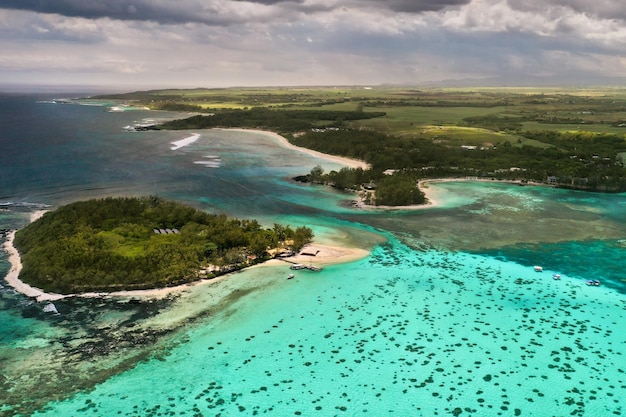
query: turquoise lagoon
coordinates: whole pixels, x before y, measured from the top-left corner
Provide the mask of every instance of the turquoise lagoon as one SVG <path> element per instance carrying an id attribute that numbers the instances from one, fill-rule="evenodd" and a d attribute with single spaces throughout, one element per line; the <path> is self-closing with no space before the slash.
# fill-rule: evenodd
<path id="1" fill-rule="evenodd" d="M 126 132 L 122 127 L 156 117 L 173 116 L 141 111 L 108 113 L 97 107 L 37 103 L 33 97 L 4 97 L 4 101 L 33 115 L 20 123 L 8 118 L 0 126 L 8 134 L 0 160 L 0 228 L 11 229 L 24 225 L 32 212 L 78 199 L 104 195 L 157 194 L 208 210 L 259 219 L 270 227 L 274 222 L 312 226 L 319 241 L 369 249 L 372 254 L 355 262 L 328 266 L 321 272 L 302 271 L 288 281 L 286 265 L 269 264 L 245 270 L 213 284 L 195 286 L 165 298 L 135 303 L 123 298 L 67 299 L 54 302 L 60 314 L 44 313 L 45 303 L 37 303 L 4 286 L 0 291 L 0 415 L 71 416 L 130 416 L 335 415 L 602 416 L 623 414 L 626 294 L 623 271 L 626 248 L 626 197 L 494 183 L 456 182 L 433 184 L 442 206 L 415 211 L 357 210 L 349 207 L 350 196 L 320 187 L 297 185 L 288 179 L 319 164 L 329 171 L 340 166 L 282 147 L 268 135 L 227 131 L 173 132 Z M 172 152 L 171 142 L 199 133 L 199 140 Z M 4 252 L 0 252 L 0 277 L 9 269 Z M 586 279 L 599 279 L 602 286 L 586 286 Z M 536 273 L 532 265 L 543 265 L 544 272 Z"/>

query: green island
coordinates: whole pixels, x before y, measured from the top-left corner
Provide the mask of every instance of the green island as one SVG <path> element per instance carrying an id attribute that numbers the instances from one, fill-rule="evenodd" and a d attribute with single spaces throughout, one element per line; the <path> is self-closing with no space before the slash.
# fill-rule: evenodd
<path id="1" fill-rule="evenodd" d="M 361 192 L 368 204 L 393 206 L 424 203 L 424 195 L 414 186 L 419 180 L 437 178 L 468 178 L 515 181 L 591 191 L 626 192 L 626 88 L 477 88 L 469 89 L 389 87 L 242 88 L 144 91 L 99 98 L 156 109 L 193 112 L 191 117 L 148 127 L 155 129 L 253 128 L 273 131 L 284 136 L 293 144 L 325 153 L 363 160 L 371 166 L 368 170 L 348 168 L 325 173 L 316 166 L 310 173 L 303 173 L 299 180 L 328 184 L 341 189 Z"/>
<path id="2" fill-rule="evenodd" d="M 62 294 L 160 288 L 187 283 L 205 278 L 210 278 L 265 261 L 282 250 L 298 250 L 313 238 L 312 230 L 306 227 L 293 228 L 275 223 L 271 229 L 264 228 L 255 220 L 239 220 L 222 215 L 210 214 L 188 206 L 156 197 L 111 197 L 72 203 L 46 213 L 39 219 L 17 231 L 14 243 L 21 255 L 23 264 L 20 279 L 47 292 L 54 292 Z"/>

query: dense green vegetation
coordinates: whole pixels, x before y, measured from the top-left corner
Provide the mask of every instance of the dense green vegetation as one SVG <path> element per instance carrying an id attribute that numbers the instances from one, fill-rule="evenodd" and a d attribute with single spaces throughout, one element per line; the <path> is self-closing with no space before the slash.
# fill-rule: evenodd
<path id="1" fill-rule="evenodd" d="M 243 127 L 267 129 L 283 134 L 294 144 L 331 154 L 351 157 L 367 161 L 373 167 L 364 173 L 349 169 L 324 174 L 313 181 L 331 184 L 337 187 L 358 190 L 366 183 L 376 185 L 376 204 L 388 204 L 401 188 L 412 194 L 412 190 L 399 185 L 424 178 L 465 176 L 530 181 L 588 190 L 609 191 L 626 191 L 625 157 L 626 153 L 626 90 L 617 88 L 576 89 L 532 88 L 479 88 L 468 90 L 401 88 L 328 87 L 324 88 L 261 88 L 170 90 L 131 93 L 113 98 L 137 102 L 155 108 L 179 105 L 209 113 L 213 116 L 197 116 L 159 126 L 170 129 L 195 129 L 211 127 Z M 392 181 L 384 171 L 403 177 Z M 393 183 L 392 190 L 384 189 Z"/>
<path id="2" fill-rule="evenodd" d="M 392 137 L 376 132 L 358 132 L 350 130 L 319 133 L 307 133 L 291 140 L 294 144 L 330 154 L 345 155 L 371 163 L 372 171 L 364 173 L 352 173 L 347 169 L 321 177 L 317 181 L 337 184 L 341 188 L 355 188 L 349 186 L 351 176 L 357 175 L 361 183 L 377 182 L 380 188 L 390 180 L 384 171 L 393 170 L 404 177 L 412 175 L 415 181 L 426 178 L 455 177 L 482 177 L 524 180 L 538 182 L 552 182 L 556 184 L 584 189 L 612 191 L 626 190 L 626 174 L 620 154 L 626 151 L 626 141 L 618 135 L 550 132 L 524 132 L 528 138 L 548 145 L 544 147 L 525 145 L 517 146 L 507 142 L 501 145 L 460 147 L 444 146 L 434 140 L 422 138 Z M 379 196 L 377 204 L 394 205 Z"/>
<path id="3" fill-rule="evenodd" d="M 321 184 L 330 185 L 338 189 L 358 192 L 365 203 L 370 205 L 389 206 L 423 205 L 426 201 L 424 194 L 415 186 L 419 178 L 409 171 L 398 172 L 393 175 L 375 175 L 373 170 L 354 169 L 345 167 L 337 171 L 325 172 L 321 166 L 315 166 L 310 173 L 304 176 L 297 177 L 296 180 L 303 182 L 311 182 Z"/>
<path id="4" fill-rule="evenodd" d="M 353 111 L 301 110 L 275 110 L 259 107 L 247 110 L 231 110 L 219 112 L 212 115 L 197 115 L 181 120 L 176 120 L 164 123 L 155 127 L 155 129 L 201 129 L 221 127 L 261 128 L 275 130 L 281 132 L 291 132 L 323 126 L 340 126 L 346 120 L 357 120 L 384 116 L 384 113 L 378 112 L 367 113 L 360 111 Z"/>
<path id="5" fill-rule="evenodd" d="M 287 226 L 276 224 L 270 229 L 264 229 L 256 220 L 239 220 L 220 215 L 206 213 L 196 209 L 156 197 L 138 198 L 110 198 L 77 202 L 61 207 L 18 231 L 14 243 L 22 255 L 23 267 L 20 277 L 23 281 L 47 291 L 66 293 L 164 287 L 213 276 L 267 260 L 269 248 L 287 247 L 297 251 L 314 236 L 309 228 L 299 227 L 294 230 Z"/>

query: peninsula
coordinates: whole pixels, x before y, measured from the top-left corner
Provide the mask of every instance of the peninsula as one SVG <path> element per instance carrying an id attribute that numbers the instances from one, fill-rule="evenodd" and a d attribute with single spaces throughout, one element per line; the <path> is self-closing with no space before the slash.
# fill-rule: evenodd
<path id="1" fill-rule="evenodd" d="M 378 206 L 406 206 L 426 203 L 426 199 L 416 184 L 429 179 L 455 179 L 499 180 L 602 192 L 626 192 L 626 124 L 623 118 L 626 94 L 622 89 L 599 88 L 586 90 L 548 88 L 448 89 L 397 87 L 362 88 L 355 86 L 338 88 L 286 88 L 163 90 L 138 92 L 106 97 L 115 100 L 138 103 L 156 109 L 194 112 L 194 116 L 153 126 L 149 129 L 247 128 L 271 131 L 283 136 L 293 145 L 323 153 L 362 161 L 366 166 L 346 167 L 338 171 L 303 173 L 298 179 L 331 185 L 338 189 L 361 192 L 363 204 Z"/>

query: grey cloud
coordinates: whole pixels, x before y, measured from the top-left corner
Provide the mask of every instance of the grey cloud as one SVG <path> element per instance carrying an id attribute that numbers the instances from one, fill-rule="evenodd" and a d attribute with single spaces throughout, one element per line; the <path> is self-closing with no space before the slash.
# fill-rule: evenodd
<path id="1" fill-rule="evenodd" d="M 426 11 L 437 11 L 452 6 L 460 6 L 468 3 L 472 0 L 352 0 L 350 1 L 343 1 L 336 4 L 335 8 L 345 7 L 358 9 L 365 6 L 373 8 L 386 9 L 396 12 L 418 13 Z M 301 5 L 300 10 L 330 10 L 331 6 L 325 6 L 322 4 L 316 5 L 313 3 L 305 4 L 303 0 L 233 0 L 235 1 L 256 3 L 266 5 Z"/>
<path id="2" fill-rule="evenodd" d="M 245 2 L 261 4 L 266 5 L 273 5 L 282 3 L 293 4 L 291 3 L 299 4 L 303 4 L 304 0 L 234 0 L 232 1 L 241 2 Z"/>
<path id="3" fill-rule="evenodd" d="M 606 0 L 600 1 L 578 0 L 508 0 L 509 4 L 514 8 L 520 10 L 536 12 L 541 12 L 551 7 L 557 6 L 571 9 L 575 12 L 607 19 L 626 19 L 626 9 L 623 0 Z"/>
<path id="4" fill-rule="evenodd" d="M 57 14 L 70 17 L 80 17 L 89 19 L 106 18 L 117 20 L 153 21 L 161 23 L 186 23 L 190 22 L 222 25 L 236 22 L 234 17 L 221 14 L 212 2 L 204 2 L 196 0 L 189 0 L 173 2 L 162 0 L 0 0 L 0 8 L 31 11 L 39 13 Z"/>
<path id="5" fill-rule="evenodd" d="M 345 7 L 355 9 L 364 8 L 386 10 L 397 12 L 416 13 L 441 10 L 447 7 L 464 5 L 472 0 L 350 0 L 330 4 L 326 2 L 306 2 L 302 0 L 181 0 L 174 2 L 167 0 L 0 0 L 0 9 L 26 10 L 41 13 L 57 14 L 70 17 L 80 17 L 89 19 L 106 18 L 130 21 L 153 21 L 166 24 L 189 23 L 202 23 L 212 25 L 226 25 L 243 22 L 247 19 L 258 21 L 259 16 L 239 15 L 235 12 L 240 4 L 262 7 L 272 7 L 278 15 L 293 12 L 311 14 Z"/>
<path id="6" fill-rule="evenodd" d="M 366 3 L 389 9 L 396 12 L 418 13 L 428 11 L 436 11 L 453 6 L 461 6 L 470 3 L 471 0 L 368 0 Z"/>

